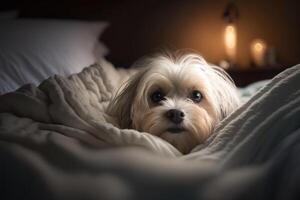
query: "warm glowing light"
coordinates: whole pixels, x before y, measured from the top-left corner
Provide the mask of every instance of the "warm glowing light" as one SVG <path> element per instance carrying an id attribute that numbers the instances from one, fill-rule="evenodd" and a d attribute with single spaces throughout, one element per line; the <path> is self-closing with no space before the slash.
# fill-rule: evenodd
<path id="1" fill-rule="evenodd" d="M 255 51 L 262 51 L 263 47 L 264 46 L 260 43 L 255 43 L 254 45 Z"/>
<path id="2" fill-rule="evenodd" d="M 236 54 L 237 36 L 236 29 L 234 25 L 232 24 L 230 24 L 225 27 L 224 37 L 225 47 L 225 51 L 228 58 L 230 62 L 234 62 L 235 60 Z"/>
<path id="3" fill-rule="evenodd" d="M 262 66 L 265 65 L 265 57 L 267 46 L 265 42 L 263 40 L 259 39 L 256 39 L 252 41 L 250 48 L 252 57 L 254 64 L 258 66 Z"/>

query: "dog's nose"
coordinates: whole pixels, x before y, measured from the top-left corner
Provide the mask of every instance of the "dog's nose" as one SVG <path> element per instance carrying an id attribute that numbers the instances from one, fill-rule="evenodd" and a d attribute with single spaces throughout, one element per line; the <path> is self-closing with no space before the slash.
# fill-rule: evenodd
<path id="1" fill-rule="evenodd" d="M 177 124 L 181 123 L 184 119 L 185 114 L 180 110 L 176 109 L 172 109 L 168 110 L 165 114 L 165 116 L 172 122 L 176 124 Z"/>

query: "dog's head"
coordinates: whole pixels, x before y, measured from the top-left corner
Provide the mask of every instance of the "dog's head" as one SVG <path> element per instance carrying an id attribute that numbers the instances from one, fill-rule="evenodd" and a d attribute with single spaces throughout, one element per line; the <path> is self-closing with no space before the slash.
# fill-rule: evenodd
<path id="1" fill-rule="evenodd" d="M 188 153 L 193 147 L 202 142 L 211 134 L 216 124 L 235 109 L 239 105 L 239 100 L 236 88 L 226 73 L 217 67 L 212 66 L 206 63 L 202 57 L 196 54 L 182 54 L 174 56 L 164 55 L 158 55 L 138 61 L 137 65 L 142 66 L 142 70 L 133 76 L 111 102 L 108 107 L 108 113 L 115 118 L 120 128 L 132 128 L 140 131 L 147 132 L 162 138 L 169 142 L 183 153 Z"/>

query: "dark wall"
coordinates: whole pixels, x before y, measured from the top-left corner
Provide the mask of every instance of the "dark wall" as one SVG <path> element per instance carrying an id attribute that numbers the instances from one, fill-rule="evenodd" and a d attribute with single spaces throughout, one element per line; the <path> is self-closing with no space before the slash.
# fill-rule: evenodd
<path id="1" fill-rule="evenodd" d="M 167 47 L 172 48 L 190 48 L 199 51 L 208 61 L 217 63 L 225 57 L 223 42 L 223 36 L 224 22 L 221 18 L 222 13 L 227 2 L 226 0 L 148 0 L 144 1 L 134 0 L 126 0 L 128 1 L 116 0 L 107 1 L 99 0 L 80 0 L 42 1 L 32 0 L 23 2 L 9 1 L 7 5 L 2 4 L 2 8 L 7 7 L 19 9 L 22 17 L 41 17 L 72 18 L 94 20 L 100 19 L 109 21 L 111 25 L 102 38 L 110 49 L 111 53 L 108 58 L 117 65 L 127 66 L 142 55 Z M 298 14 L 300 10 L 300 4 L 298 1 L 286 0 L 237 0 L 236 3 L 239 8 L 240 14 L 240 18 L 237 24 L 238 32 L 238 46 L 237 61 L 240 66 L 248 66 L 251 60 L 249 49 L 250 42 L 255 38 L 262 38 L 271 46 L 275 48 L 278 60 L 283 66 L 290 66 L 300 62 L 300 18 Z"/>

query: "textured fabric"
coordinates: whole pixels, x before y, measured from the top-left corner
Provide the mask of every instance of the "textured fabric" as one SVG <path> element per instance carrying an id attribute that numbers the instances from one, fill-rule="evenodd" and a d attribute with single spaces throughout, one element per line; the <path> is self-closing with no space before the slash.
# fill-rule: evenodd
<path id="1" fill-rule="evenodd" d="M 222 122 L 206 143 L 198 146 L 190 154 L 182 156 L 165 142 L 151 135 L 131 130 L 120 130 L 107 123 L 103 110 L 107 101 L 112 94 L 111 90 L 124 81 L 132 72 L 123 71 L 119 72 L 110 66 L 100 64 L 88 68 L 78 75 L 69 78 L 55 77 L 47 80 L 38 87 L 25 87 L 20 91 L 0 97 L 0 183 L 0 199 L 159 199 L 265 199 L 299 199 L 300 169 L 299 171 L 300 131 L 300 65 L 290 68 L 277 76 Z"/>
<path id="2" fill-rule="evenodd" d="M 128 78 L 130 71 L 117 71 L 107 62 L 102 61 L 102 64 L 98 64 L 88 67 L 79 74 L 75 74 L 67 78 L 56 76 L 50 78 L 41 83 L 39 87 L 31 85 L 26 85 L 15 92 L 9 93 L 0 97 L 0 112 L 5 112 L 14 114 L 17 122 L 22 124 L 25 118 L 32 119 L 33 129 L 28 129 L 27 134 L 44 130 L 49 130 L 59 132 L 63 134 L 68 134 L 70 128 L 72 128 L 71 135 L 76 138 L 85 135 L 84 141 L 90 143 L 100 142 L 110 145 L 132 145 L 143 146 L 162 155 L 171 156 L 182 155 L 173 146 L 161 139 L 153 136 L 147 133 L 141 133 L 134 130 L 121 130 L 115 127 L 111 123 L 107 123 L 108 118 L 105 114 L 105 109 L 114 91 L 122 82 Z M 14 122 L 11 123 L 3 124 L 8 130 L 11 128 L 15 129 Z M 79 131 L 84 133 L 77 133 Z"/>

